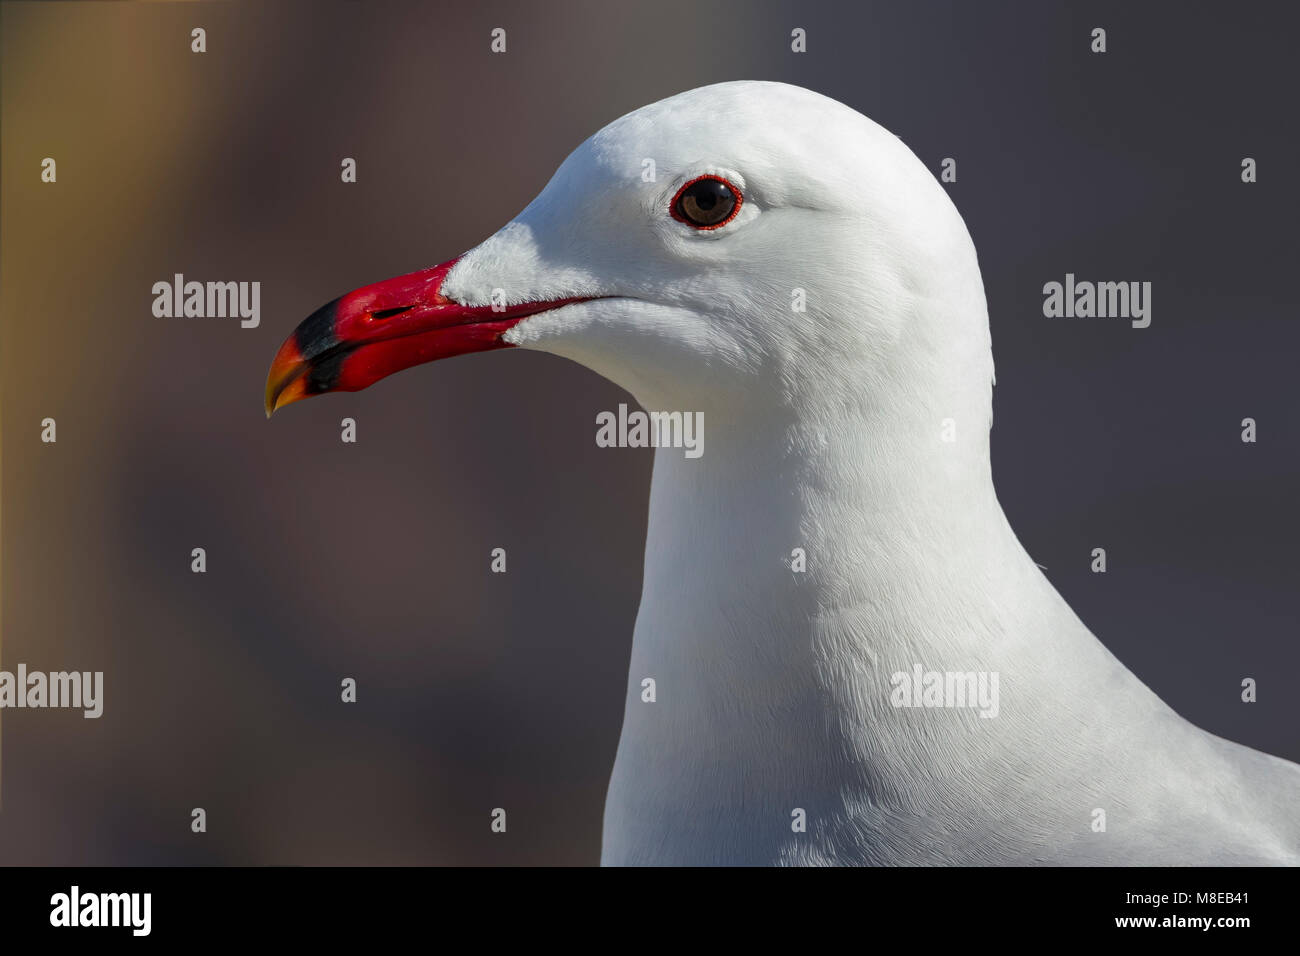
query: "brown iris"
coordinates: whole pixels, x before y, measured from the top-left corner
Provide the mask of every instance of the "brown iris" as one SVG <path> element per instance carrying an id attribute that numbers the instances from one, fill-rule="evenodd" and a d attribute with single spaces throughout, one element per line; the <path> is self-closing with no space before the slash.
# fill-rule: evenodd
<path id="1" fill-rule="evenodd" d="M 685 184 L 676 194 L 670 208 L 673 217 L 698 229 L 715 229 L 729 222 L 739 210 L 742 200 L 740 192 L 726 180 L 717 176 L 708 175 L 699 177 Z"/>

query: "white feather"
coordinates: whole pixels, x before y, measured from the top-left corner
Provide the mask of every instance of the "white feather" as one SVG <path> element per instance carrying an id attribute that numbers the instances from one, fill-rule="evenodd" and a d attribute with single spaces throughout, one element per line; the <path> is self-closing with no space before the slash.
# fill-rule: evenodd
<path id="1" fill-rule="evenodd" d="M 1204 733 L 1173 713 L 1090 634 L 1023 550 L 996 499 L 988 455 L 993 367 L 984 294 L 973 243 L 943 188 L 897 137 L 841 104 L 795 86 L 741 81 L 694 90 L 633 112 L 598 132 L 567 159 L 542 193 L 512 223 L 461 259 L 442 290 L 459 301 L 485 305 L 496 287 L 512 302 L 576 296 L 611 297 L 535 315 L 507 333 L 512 343 L 572 358 L 628 389 L 647 410 L 703 411 L 708 442 L 700 459 L 662 448 L 655 457 L 642 600 L 635 631 L 623 729 L 605 812 L 603 862 L 611 864 L 1016 864 L 1300 864 L 1300 767 Z M 998 673 L 1001 712 L 987 720 L 971 709 L 899 709 L 890 703 L 891 675 L 919 664 L 929 670 Z M 668 202 L 683 182 L 706 171 L 730 178 L 744 194 L 741 216 L 720 230 L 700 233 L 668 216 Z M 807 552 L 806 574 L 789 569 L 794 547 Z M 807 313 L 790 310 L 794 288 L 806 289 Z M 657 702 L 640 700 L 644 677 L 656 679 Z M 794 809 L 807 812 L 807 832 L 791 829 Z M 654 159 L 656 180 L 642 182 L 645 159 Z M 944 419 L 953 421 L 956 441 L 943 441 Z M 1096 809 L 1105 810 L 1106 830 L 1094 831 Z"/>

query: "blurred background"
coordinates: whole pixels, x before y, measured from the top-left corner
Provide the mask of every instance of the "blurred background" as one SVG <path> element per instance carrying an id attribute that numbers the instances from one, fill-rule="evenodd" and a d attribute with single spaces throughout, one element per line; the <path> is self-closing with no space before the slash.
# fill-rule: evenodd
<path id="1" fill-rule="evenodd" d="M 844 101 L 898 134 L 932 170 L 954 156 L 959 180 L 947 187 L 974 235 L 987 287 L 996 361 L 994 471 L 1000 498 L 1028 551 L 1097 636 L 1176 710 L 1212 733 L 1300 760 L 1297 613 L 1300 418 L 1297 414 L 1295 19 L 1282 4 L 578 2 L 384 3 L 4 3 L 0 13 L 0 316 L 3 526 L 0 667 L 105 671 L 104 717 L 54 710 L 4 711 L 0 864 L 595 864 L 604 795 L 619 731 L 640 581 L 651 453 L 594 446 L 594 415 L 630 398 L 592 373 L 552 356 L 513 350 L 410 370 L 363 393 L 326 396 L 264 420 L 263 379 L 278 343 L 315 307 L 359 285 L 447 260 L 513 218 L 582 139 L 629 110 L 696 85 L 737 78 L 788 80 Z M 1153 323 L 1042 317 L 1042 283 L 1082 278 L 1153 282 Z M 154 318 L 152 285 L 180 273 L 195 280 L 261 281 L 261 321 Z M 508 549 L 508 574 L 489 573 L 491 548 Z M 1109 573 L 1089 573 L 1091 548 L 1107 548 Z M 1259 680 L 1259 703 L 1240 703 L 1241 678 Z M 1109 53 L 1088 52 L 1094 26 L 1107 28 Z M 508 834 L 489 832 L 489 812 L 508 809 Z M 1244 156 L 1258 159 L 1259 183 L 1239 181 Z M 342 678 L 358 680 L 358 703 L 339 703 Z M 357 444 L 339 441 L 341 417 L 357 419 Z M 207 809 L 208 833 L 190 833 L 191 808 Z M 1241 418 L 1258 420 L 1258 443 L 1239 441 Z M 358 183 L 340 183 L 342 158 L 357 158 Z M 508 53 L 489 52 L 492 28 L 507 29 Z M 40 182 L 42 158 L 57 159 L 57 184 Z M 192 548 L 207 549 L 207 573 L 190 573 Z M 44 417 L 57 419 L 57 445 L 39 440 Z M 790 52 L 792 28 L 806 29 L 808 53 Z M 191 53 L 192 28 L 206 29 L 207 53 Z"/>

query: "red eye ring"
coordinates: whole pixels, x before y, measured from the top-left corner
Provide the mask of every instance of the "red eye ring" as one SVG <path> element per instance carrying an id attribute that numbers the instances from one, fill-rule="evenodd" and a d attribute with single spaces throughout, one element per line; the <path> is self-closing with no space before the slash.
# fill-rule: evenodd
<path id="1" fill-rule="evenodd" d="M 738 214 L 743 204 L 743 195 L 737 187 L 724 177 L 713 174 L 705 174 L 696 177 L 683 184 L 674 195 L 668 207 L 671 217 L 699 231 L 707 231 L 720 228 L 731 222 Z M 734 204 L 726 217 L 716 223 L 702 224 L 693 221 L 683 215 L 679 208 L 683 195 L 694 186 L 703 181 L 712 181 L 720 183 L 727 188 L 734 200 Z"/>

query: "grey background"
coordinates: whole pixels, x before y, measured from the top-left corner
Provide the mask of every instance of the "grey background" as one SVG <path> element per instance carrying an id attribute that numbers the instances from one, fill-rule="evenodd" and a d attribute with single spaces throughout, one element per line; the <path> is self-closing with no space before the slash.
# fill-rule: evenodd
<path id="1" fill-rule="evenodd" d="M 976 239 L 988 295 L 997 367 L 993 464 L 1000 498 L 1026 547 L 1094 633 L 1172 706 L 1210 732 L 1300 760 L 1297 624 L 1296 226 L 1295 17 L 1284 4 L 808 3 L 489 3 L 457 6 L 390 1 L 368 4 L 4 4 L 0 279 L 3 465 L 2 666 L 106 671 L 105 714 L 4 711 L 0 863 L 595 863 L 604 788 L 616 745 L 640 578 L 650 453 L 595 448 L 593 416 L 628 397 L 592 373 L 554 357 L 509 350 L 408 371 L 366 392 L 314 400 L 263 421 L 261 385 L 274 350 L 302 316 L 349 288 L 445 260 L 479 242 L 521 210 L 579 141 L 626 111 L 687 88 L 737 77 L 788 80 L 840 99 L 899 134 L 932 169 L 955 156 L 960 180 L 948 188 Z M 1142 331 L 1115 320 L 1043 318 L 1041 286 L 1065 276 L 1153 282 L 1153 325 Z M 261 280 L 263 324 L 153 318 L 151 285 L 178 272 L 199 280 Z M 509 574 L 488 573 L 488 551 L 508 548 Z M 358 678 L 359 703 L 338 703 L 341 677 Z M 341 157 L 358 158 L 360 182 L 339 183 Z M 1106 547 L 1110 573 L 1089 573 L 1089 550 Z M 359 444 L 338 441 L 341 417 L 358 419 Z M 1089 53 L 1091 27 L 1108 29 L 1109 53 Z M 510 832 L 491 835 L 488 813 L 506 806 Z M 508 29 L 509 53 L 487 52 L 494 26 Z M 1241 157 L 1259 160 L 1259 183 L 1240 183 Z M 1259 703 L 1239 702 L 1243 676 L 1259 679 Z M 40 444 L 39 421 L 58 419 L 58 445 Z M 39 183 L 42 157 L 58 159 L 59 183 Z M 208 29 L 208 53 L 189 52 L 191 27 Z M 1259 420 L 1258 444 L 1238 440 L 1244 416 Z M 208 574 L 189 573 L 194 546 L 208 549 Z M 808 30 L 808 53 L 788 51 L 793 26 Z M 189 832 L 194 806 L 208 810 L 209 833 Z"/>

